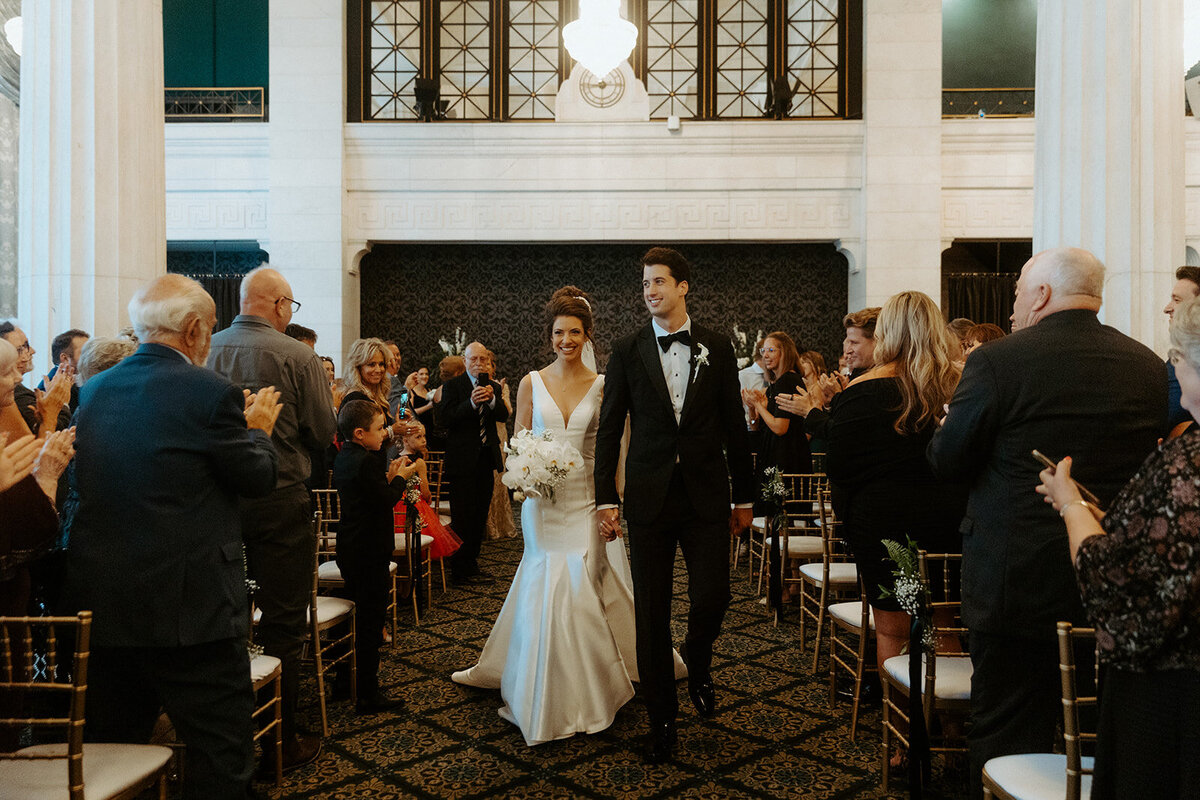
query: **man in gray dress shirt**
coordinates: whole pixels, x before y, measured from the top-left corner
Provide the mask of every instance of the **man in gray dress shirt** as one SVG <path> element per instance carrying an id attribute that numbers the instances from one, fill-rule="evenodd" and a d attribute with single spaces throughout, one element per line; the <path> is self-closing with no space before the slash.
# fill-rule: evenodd
<path id="1" fill-rule="evenodd" d="M 277 488 L 267 497 L 242 503 L 242 525 L 249 577 L 259 585 L 254 598 L 262 614 L 258 636 L 266 654 L 280 658 L 282 665 L 284 769 L 310 762 L 320 753 L 320 739 L 314 735 L 298 735 L 294 718 L 298 693 L 299 661 L 306 634 L 306 612 L 309 599 L 316 544 L 311 525 L 311 500 L 304 482 L 310 474 L 310 451 L 326 448 L 333 440 L 336 424 L 324 368 L 314 350 L 283 333 L 300 304 L 292 299 L 292 288 L 278 271 L 265 265 L 247 274 L 241 285 L 240 312 L 229 328 L 214 335 L 208 366 L 242 388 L 252 392 L 271 384 L 280 392 L 282 409 L 272 436 L 279 458 Z"/>

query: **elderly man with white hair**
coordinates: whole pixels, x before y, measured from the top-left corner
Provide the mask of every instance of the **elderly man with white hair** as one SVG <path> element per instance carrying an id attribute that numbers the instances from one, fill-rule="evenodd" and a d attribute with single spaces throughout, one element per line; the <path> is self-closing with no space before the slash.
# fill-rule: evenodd
<path id="1" fill-rule="evenodd" d="M 253 761 L 252 698 L 247 647 L 249 616 L 243 563 L 240 497 L 266 495 L 275 488 L 277 456 L 270 435 L 279 412 L 277 393 L 268 386 L 249 399 L 230 381 L 204 367 L 216 319 L 214 302 L 197 282 L 179 275 L 165 275 L 137 292 L 128 308 L 141 345 L 134 354 L 85 382 L 78 410 L 75 475 L 80 499 L 67 556 L 66 598 L 69 608 L 93 610 L 86 739 L 109 742 L 147 742 L 162 707 L 186 747 L 185 799 L 246 798 Z"/>
<path id="2" fill-rule="evenodd" d="M 306 622 L 316 545 L 311 523 L 312 506 L 306 483 L 311 471 L 310 452 L 322 452 L 332 444 L 336 425 L 325 370 L 313 349 L 284 333 L 300 303 L 292 299 L 293 290 L 281 273 L 265 264 L 246 275 L 241 284 L 240 313 L 228 328 L 214 335 L 208 366 L 242 388 L 255 393 L 264 386 L 274 386 L 281 394 L 282 410 L 272 436 L 280 460 L 275 490 L 263 498 L 242 502 L 242 524 L 249 576 L 259 585 L 254 599 L 262 615 L 257 634 L 266 654 L 279 658 L 282 663 L 282 695 L 283 769 L 291 769 L 312 761 L 320 752 L 320 737 L 298 733 L 295 722 L 301 654 L 307 629 Z M 263 770 L 274 775 L 274 750 L 265 748 Z"/>
<path id="3" fill-rule="evenodd" d="M 988 759 L 1001 755 L 1052 751 L 1060 713 L 1056 621 L 1085 622 L 1062 521 L 1033 491 L 1041 467 L 1031 454 L 1033 448 L 1056 460 L 1070 456 L 1078 466 L 1075 477 L 1107 505 L 1155 446 L 1166 419 L 1167 393 L 1162 363 L 1151 350 L 1099 321 L 1105 266 L 1091 252 L 1071 247 L 1038 252 L 1024 265 L 1014 293 L 1013 335 L 981 345 L 968 359 L 945 422 L 929 444 L 928 457 L 939 478 L 970 482 L 969 504 L 963 523 L 962 616 L 968 630 L 972 664 L 970 754 L 974 794 L 981 794 L 981 768 Z M 1089 674 L 1090 655 L 1080 662 L 1080 675 Z"/>

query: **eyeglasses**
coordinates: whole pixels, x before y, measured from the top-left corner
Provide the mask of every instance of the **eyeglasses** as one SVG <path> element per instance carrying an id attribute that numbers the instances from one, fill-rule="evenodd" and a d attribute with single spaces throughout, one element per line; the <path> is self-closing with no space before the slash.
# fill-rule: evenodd
<path id="1" fill-rule="evenodd" d="M 27 339 L 24 343 L 16 347 L 18 355 L 26 354 L 31 352 L 32 348 Z"/>
<path id="2" fill-rule="evenodd" d="M 760 355 L 765 356 L 774 354 L 780 351 L 776 348 L 772 347 L 764 347 L 760 349 Z"/>
<path id="3" fill-rule="evenodd" d="M 292 299 L 288 297 L 284 296 L 277 299 L 276 303 L 280 302 L 285 300 L 291 304 L 291 310 L 293 314 L 297 313 L 301 307 L 301 303 Z"/>

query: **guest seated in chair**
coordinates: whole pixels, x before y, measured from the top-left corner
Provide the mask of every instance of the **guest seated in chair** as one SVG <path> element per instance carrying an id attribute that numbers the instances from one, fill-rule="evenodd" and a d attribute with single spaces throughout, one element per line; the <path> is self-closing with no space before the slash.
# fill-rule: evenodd
<path id="1" fill-rule="evenodd" d="M 389 599 L 390 563 L 394 547 L 393 508 L 405 495 L 406 483 L 416 472 L 419 465 L 400 457 L 387 466 L 381 448 L 388 437 L 384 411 L 376 404 L 366 400 L 347 400 L 339 412 L 338 427 L 344 443 L 334 463 L 333 482 L 341 501 L 341 517 L 337 531 L 336 560 L 344 579 L 347 595 L 356 605 L 357 711 L 361 714 L 370 714 L 400 707 L 403 701 L 383 694 L 378 682 L 379 652 Z"/>
<path id="2" fill-rule="evenodd" d="M 1200 782 L 1200 586 L 1200 434 L 1194 426 L 1152 453 L 1105 513 L 1084 499 L 1071 477 L 1072 461 L 1069 457 L 1039 475 L 1043 484 L 1036 488 L 1064 519 L 1085 611 L 1096 629 L 1099 657 L 1108 666 L 1102 688 L 1092 799 L 1135 797 L 1175 798 L 1194 797 Z M 1181 407 L 1200 420 L 1200 298 L 1179 302 L 1171 323 L 1171 360 L 1181 388 Z"/>

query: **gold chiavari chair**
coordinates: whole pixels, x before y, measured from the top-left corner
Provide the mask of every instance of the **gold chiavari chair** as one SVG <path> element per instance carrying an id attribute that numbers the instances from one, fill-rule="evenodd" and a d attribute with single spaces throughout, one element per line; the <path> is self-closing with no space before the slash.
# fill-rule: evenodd
<path id="1" fill-rule="evenodd" d="M 845 671 L 853 680 L 850 739 L 854 740 L 860 709 L 861 693 L 864 675 L 875 670 L 873 658 L 868 658 L 874 625 L 874 617 L 860 578 L 859 583 L 860 599 L 831 604 L 828 609 L 829 619 L 829 664 L 830 668 L 829 689 L 831 708 L 836 704 L 838 670 Z"/>
<path id="2" fill-rule="evenodd" d="M 816 625 L 811 672 L 815 673 L 817 668 L 822 634 L 829 604 L 852 596 L 858 590 L 858 572 L 851 553 L 847 545 L 838 535 L 840 527 L 833 515 L 829 491 L 827 487 L 820 490 L 818 507 L 822 547 L 821 561 L 802 564 L 799 569 L 801 579 L 799 599 L 800 613 L 800 638 L 804 640 L 807 621 L 812 620 Z"/>

